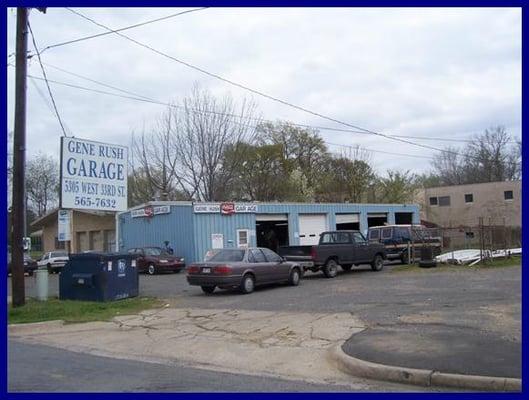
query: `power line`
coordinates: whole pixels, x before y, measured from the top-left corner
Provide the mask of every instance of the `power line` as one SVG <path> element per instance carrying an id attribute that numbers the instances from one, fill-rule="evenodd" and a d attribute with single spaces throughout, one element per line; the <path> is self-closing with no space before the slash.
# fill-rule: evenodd
<path id="1" fill-rule="evenodd" d="M 114 33 L 138 45 L 164 57 L 195 70 L 204 74 L 222 81 L 234 86 L 290 107 L 345 126 L 363 131 L 366 133 L 409 144 L 419 147 L 426 148 L 432 150 L 460 155 L 460 153 L 423 144 L 415 143 L 408 140 L 391 136 L 354 125 L 322 114 L 294 104 L 238 83 L 179 59 L 136 40 L 126 35 L 116 31 L 73 9 L 66 7 L 67 10 L 92 23 L 105 29 L 111 33 Z M 462 156 L 469 157 L 467 154 Z"/>
<path id="2" fill-rule="evenodd" d="M 95 93 L 148 103 L 153 104 L 166 106 L 172 108 L 179 109 L 183 107 L 177 105 L 157 100 L 132 92 L 121 89 L 77 74 L 73 75 L 93 82 L 131 95 L 124 95 L 86 87 L 68 83 L 48 79 L 49 82 L 55 84 Z M 400 156 L 433 160 L 435 157 L 417 155 L 402 153 L 398 153 L 369 149 L 362 147 L 362 149 L 370 152 Z M 208 110 L 196 110 L 192 109 L 189 111 L 196 113 L 209 114 L 213 114 L 240 118 L 241 116 L 236 114 L 224 113 Z M 323 141 L 327 144 L 330 145 L 354 148 L 354 146 Z M 28 74 L 28 77 L 39 80 L 44 80 L 44 79 L 37 77 Z M 295 125 L 317 128 L 310 125 L 299 124 L 291 123 Z M 260 120 L 256 118 L 247 118 L 250 120 Z M 324 128 L 320 127 L 317 129 L 328 129 L 332 130 L 332 128 Z M 263 120 L 266 122 L 273 122 L 269 120 Z M 69 71 L 63 70 L 65 72 L 71 74 Z M 512 164 L 518 164 L 518 162 L 512 162 Z M 348 132 L 350 130 L 339 130 Z M 256 128 L 256 126 L 247 126 L 250 127 Z M 231 121 L 237 124 L 237 121 Z"/>
<path id="3" fill-rule="evenodd" d="M 31 36 L 33 45 L 35 49 L 39 63 L 43 76 L 45 82 L 52 102 L 55 113 L 62 130 L 64 136 L 67 137 L 66 131 L 57 108 L 47 77 L 46 72 L 42 63 L 40 55 L 32 29 L 28 19 L 28 23 L 27 25 L 29 29 Z"/>
<path id="4" fill-rule="evenodd" d="M 62 72 L 76 77 L 123 93 L 157 102 L 159 101 L 147 96 L 132 92 L 106 83 L 87 77 L 47 63 L 43 62 L 44 65 Z M 363 131 L 339 128 L 325 127 L 291 122 L 287 123 L 297 126 L 313 129 L 328 131 L 346 132 L 354 133 L 369 134 Z M 456 142 L 473 142 L 469 139 L 456 139 L 431 137 L 415 136 L 389 135 L 393 137 L 401 137 L 422 140 L 430 140 Z M 272 123 L 275 121 L 269 120 L 264 120 L 260 118 L 249 118 L 261 122 L 267 122 Z M 240 117 L 239 115 L 233 114 L 223 114 L 226 115 L 236 117 Z M 210 112 L 214 113 L 216 112 L 212 111 Z"/>
<path id="5" fill-rule="evenodd" d="M 203 7 L 194 9 L 176 13 L 167 16 L 154 19 L 131 25 L 121 28 L 115 30 L 111 32 L 106 32 L 87 36 L 71 40 L 50 45 L 45 47 L 41 52 L 41 54 L 46 50 L 84 41 L 95 38 L 104 36 L 112 33 L 119 32 L 135 28 L 149 24 L 166 20 L 179 16 L 190 13 L 207 9 L 208 7 Z"/>
<path id="6" fill-rule="evenodd" d="M 116 97 L 139 101 L 154 104 L 167 106 L 173 108 L 181 108 L 181 106 L 149 99 L 122 95 L 115 93 L 100 90 L 57 81 L 50 79 L 48 81 L 51 83 L 78 89 Z M 406 157 L 421 158 L 425 158 L 432 159 L 432 157 L 397 153 L 385 152 L 387 151 L 369 149 L 362 147 L 362 149 L 370 152 L 377 153 L 388 154 Z M 218 114 L 228 116 L 237 116 L 233 114 L 220 113 L 207 110 L 196 111 L 198 110 L 191 110 L 192 112 L 199 113 L 206 113 Z M 355 146 L 340 144 L 324 141 L 325 144 L 353 148 Z M 33 76 L 28 74 L 28 77 L 39 80 L 45 80 L 42 78 Z M 257 126 L 247 126 L 250 128 L 257 128 Z M 231 121 L 237 124 L 237 121 Z"/>

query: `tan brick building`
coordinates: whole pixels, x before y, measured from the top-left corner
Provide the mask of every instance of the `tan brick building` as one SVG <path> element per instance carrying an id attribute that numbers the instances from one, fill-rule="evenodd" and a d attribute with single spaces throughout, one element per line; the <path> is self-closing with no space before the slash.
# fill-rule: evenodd
<path id="1" fill-rule="evenodd" d="M 504 225 L 510 227 L 521 227 L 521 181 L 502 181 L 496 182 L 439 187 L 423 189 L 418 192 L 416 200 L 421 206 L 421 220 L 431 222 L 443 227 L 472 226 L 478 226 L 480 217 L 483 217 L 483 223 L 489 225 Z"/>
<path id="2" fill-rule="evenodd" d="M 72 210 L 71 223 L 71 252 L 77 253 L 89 250 L 102 251 L 114 251 L 115 247 L 115 213 L 109 213 L 81 210 Z M 41 230 L 41 239 L 43 252 L 64 249 L 68 250 L 68 242 L 58 242 L 58 210 L 56 209 L 51 212 L 34 221 L 31 225 L 34 231 Z"/>

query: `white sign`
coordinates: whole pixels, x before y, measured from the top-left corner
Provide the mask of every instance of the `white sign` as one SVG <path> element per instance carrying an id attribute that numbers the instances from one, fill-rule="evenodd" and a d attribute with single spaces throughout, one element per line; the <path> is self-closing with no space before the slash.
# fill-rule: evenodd
<path id="1" fill-rule="evenodd" d="M 74 209 L 87 209 L 103 211 L 125 211 L 127 207 L 127 185 L 128 147 L 103 143 L 68 137 L 61 137 L 61 200 L 60 207 Z"/>
<path id="2" fill-rule="evenodd" d="M 258 208 L 256 204 L 238 203 L 222 203 L 218 204 L 194 204 L 194 213 L 219 213 L 227 215 L 238 213 L 257 213 Z"/>
<path id="3" fill-rule="evenodd" d="M 71 241 L 71 210 L 58 210 L 58 241 Z"/>
<path id="4" fill-rule="evenodd" d="M 223 234 L 222 234 L 215 233 L 211 235 L 212 245 L 212 249 L 221 249 L 224 247 Z"/>
<path id="5" fill-rule="evenodd" d="M 152 217 L 153 215 L 168 214 L 170 213 L 170 206 L 166 205 L 162 206 L 150 206 L 135 210 L 131 211 L 131 218 L 146 217 Z"/>

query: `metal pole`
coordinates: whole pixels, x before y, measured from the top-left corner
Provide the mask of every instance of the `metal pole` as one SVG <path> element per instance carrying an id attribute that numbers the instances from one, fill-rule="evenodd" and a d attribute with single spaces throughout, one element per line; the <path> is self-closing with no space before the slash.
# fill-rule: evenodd
<path id="1" fill-rule="evenodd" d="M 24 7 L 17 7 L 16 55 L 15 98 L 14 132 L 13 143 L 13 176 L 12 199 L 12 307 L 24 306 L 25 302 L 23 239 L 25 216 L 25 163 L 26 141 L 26 98 L 28 19 L 28 9 Z"/>

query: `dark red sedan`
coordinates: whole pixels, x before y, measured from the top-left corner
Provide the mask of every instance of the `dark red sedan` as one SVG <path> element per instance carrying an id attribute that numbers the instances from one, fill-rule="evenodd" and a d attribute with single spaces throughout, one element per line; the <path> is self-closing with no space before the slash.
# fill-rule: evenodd
<path id="1" fill-rule="evenodd" d="M 138 272 L 145 272 L 151 275 L 162 272 L 179 272 L 185 268 L 185 262 L 184 258 L 169 254 L 163 249 L 159 247 L 143 247 L 139 248 L 132 248 L 128 250 L 128 253 L 136 255 L 136 261 L 138 269 Z"/>

